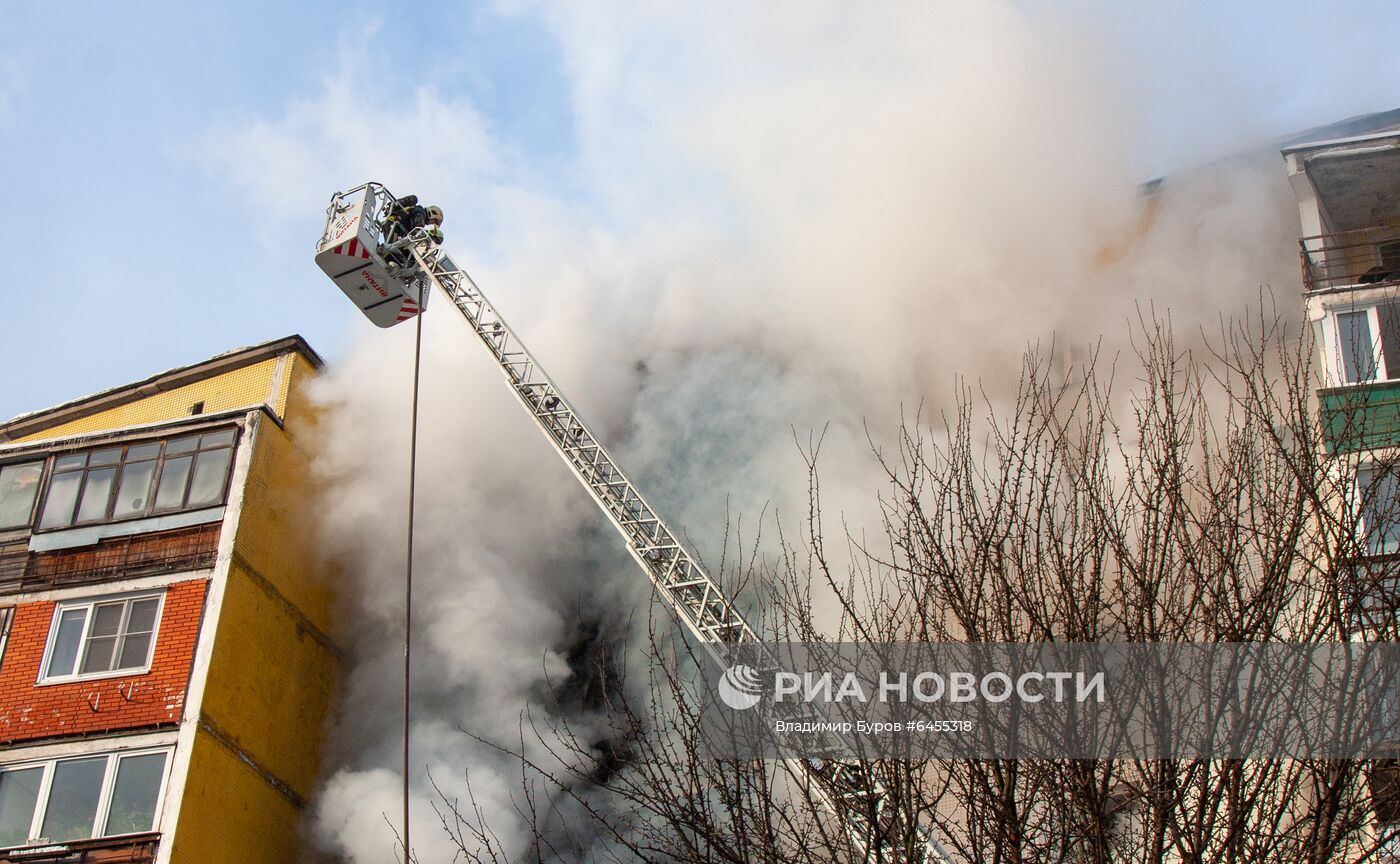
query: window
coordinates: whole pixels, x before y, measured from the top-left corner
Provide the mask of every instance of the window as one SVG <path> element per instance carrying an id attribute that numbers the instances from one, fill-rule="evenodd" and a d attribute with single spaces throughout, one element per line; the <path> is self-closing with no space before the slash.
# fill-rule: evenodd
<path id="1" fill-rule="evenodd" d="M 1400 379 L 1400 303 L 1390 302 L 1374 306 L 1335 313 L 1338 354 L 1336 361 L 1342 383 L 1360 383 L 1382 380 Z"/>
<path id="2" fill-rule="evenodd" d="M 24 527 L 30 524 L 43 470 L 43 460 L 0 466 L 0 530 Z"/>
<path id="3" fill-rule="evenodd" d="M 1359 507 L 1358 540 L 1369 554 L 1378 555 L 1400 551 L 1400 479 L 1395 468 L 1387 469 L 1375 466 L 1358 469 L 1358 493 Z"/>
<path id="4" fill-rule="evenodd" d="M 1390 272 L 1400 271 L 1400 237 L 1377 243 L 1376 251 L 1381 267 Z"/>
<path id="5" fill-rule="evenodd" d="M 56 608 L 42 669 L 41 683 L 71 680 L 119 673 L 148 672 L 161 604 L 161 594 L 61 604 Z"/>
<path id="6" fill-rule="evenodd" d="M 1393 836 L 1400 819 L 1400 764 L 1393 760 L 1384 760 L 1370 763 L 1367 768 L 1373 811 L 1376 820 L 1378 833 L 1382 835 L 1393 835 L 1387 837 L 1383 848 L 1400 851 L 1400 837 Z"/>
<path id="7" fill-rule="evenodd" d="M 151 831 L 154 826 L 169 750 L 152 750 L 93 755 L 0 768 L 0 847 L 16 847 L 41 842 L 55 843 L 73 840 Z"/>
<path id="8" fill-rule="evenodd" d="M 0 663 L 3 663 L 3 658 L 7 645 L 13 620 L 14 612 L 14 607 L 5 607 L 0 609 Z"/>
<path id="9" fill-rule="evenodd" d="M 56 456 L 38 528 L 49 529 L 116 521 L 217 505 L 224 500 L 235 435 L 233 428 L 169 439 L 164 441 L 134 443 Z"/>

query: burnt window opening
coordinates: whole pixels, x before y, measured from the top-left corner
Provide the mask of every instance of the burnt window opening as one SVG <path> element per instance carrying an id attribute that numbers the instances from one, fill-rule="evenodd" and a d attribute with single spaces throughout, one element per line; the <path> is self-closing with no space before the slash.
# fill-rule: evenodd
<path id="1" fill-rule="evenodd" d="M 553 687 L 551 696 L 554 706 L 566 712 L 585 710 L 593 712 L 628 711 L 621 704 L 623 670 L 618 661 L 621 649 L 613 640 L 610 628 L 601 620 L 591 618 L 576 620 L 573 624 L 573 631 L 559 651 L 569 666 L 569 674 Z M 637 759 L 634 742 L 628 737 L 625 723 L 613 729 L 613 733 L 588 742 L 585 746 L 594 761 L 587 775 L 590 782 L 604 784 L 617 772 Z"/>

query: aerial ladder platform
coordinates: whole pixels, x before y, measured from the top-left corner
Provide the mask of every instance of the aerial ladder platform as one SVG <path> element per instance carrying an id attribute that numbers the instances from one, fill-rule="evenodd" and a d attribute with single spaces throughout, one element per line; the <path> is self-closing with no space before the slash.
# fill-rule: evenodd
<path id="1" fill-rule="evenodd" d="M 376 326 L 387 328 L 417 316 L 426 308 L 431 286 L 436 286 L 463 316 L 504 377 L 514 396 L 623 538 L 627 550 L 679 622 L 722 669 L 729 665 L 731 646 L 761 644 L 759 636 L 731 600 L 644 497 L 471 277 L 419 226 L 400 237 L 388 227 L 397 200 L 382 184 L 371 182 L 332 196 L 315 262 Z M 864 861 L 917 864 L 951 864 L 955 860 L 933 835 L 933 829 L 904 813 L 867 764 L 814 756 L 786 763 L 798 780 L 805 779 L 840 820 Z M 916 838 L 912 856 L 905 848 Z"/>

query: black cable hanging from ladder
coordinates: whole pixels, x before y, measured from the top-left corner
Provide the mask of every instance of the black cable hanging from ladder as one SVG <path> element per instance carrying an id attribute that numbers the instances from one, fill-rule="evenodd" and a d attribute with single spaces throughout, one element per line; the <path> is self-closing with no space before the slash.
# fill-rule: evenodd
<path id="1" fill-rule="evenodd" d="M 416 495 L 416 454 L 418 434 L 419 396 L 423 326 L 422 304 L 417 315 L 414 349 L 409 465 L 406 559 L 405 576 L 405 626 L 403 664 L 403 692 L 402 809 L 402 842 L 404 853 L 404 864 L 410 864 L 414 860 L 411 854 L 410 830 L 410 729 L 412 600 L 415 501 Z"/>

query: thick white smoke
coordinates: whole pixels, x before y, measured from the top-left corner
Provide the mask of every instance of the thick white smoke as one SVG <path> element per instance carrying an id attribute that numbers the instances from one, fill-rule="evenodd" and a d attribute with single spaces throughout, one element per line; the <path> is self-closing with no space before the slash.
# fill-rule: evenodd
<path id="1" fill-rule="evenodd" d="M 655 502 L 712 560 L 725 531 L 725 507 L 752 520 L 767 502 L 781 515 L 805 512 L 806 479 L 792 436 L 830 424 L 822 461 L 829 512 L 844 512 L 854 528 L 873 525 L 878 485 L 862 426 L 887 432 L 904 408 L 947 406 L 959 374 L 994 390 L 1011 385 L 1029 341 L 1089 342 L 1103 332 L 1115 348 L 1137 303 L 1154 302 L 1187 328 L 1236 312 L 1270 284 L 1288 311 L 1296 286 L 1293 209 L 1277 155 L 1265 152 L 1168 180 L 1148 217 L 1133 154 L 1142 111 L 1113 87 L 1092 34 L 991 1 L 883 5 L 749 4 L 733 9 L 548 4 L 525 11 L 544 16 L 563 53 L 577 138 L 565 194 L 519 159 L 473 107 L 427 85 L 405 100 L 352 75 L 244 130 L 225 130 L 221 152 L 248 185 L 301 223 L 336 189 L 370 176 L 443 205 L 453 257 L 465 263 Z M 519 774 L 456 728 L 517 746 L 522 713 L 569 670 L 561 654 L 582 615 L 616 627 L 649 596 L 588 500 L 517 407 L 466 329 L 440 298 L 427 317 L 416 591 L 414 757 L 451 796 L 463 794 L 463 770 L 511 855 L 530 840 L 513 829 Z M 317 390 L 325 405 L 326 549 L 346 564 L 344 602 L 352 657 L 335 752 L 313 816 L 318 840 L 353 864 L 390 861 L 397 813 L 401 583 L 411 327 L 364 331 Z M 414 843 L 423 860 L 451 860 L 450 846 L 427 803 L 437 796 L 419 770 Z M 372 32 L 344 47 L 348 70 L 377 48 Z M 383 142 L 435 141 L 433 148 L 390 152 Z"/>

